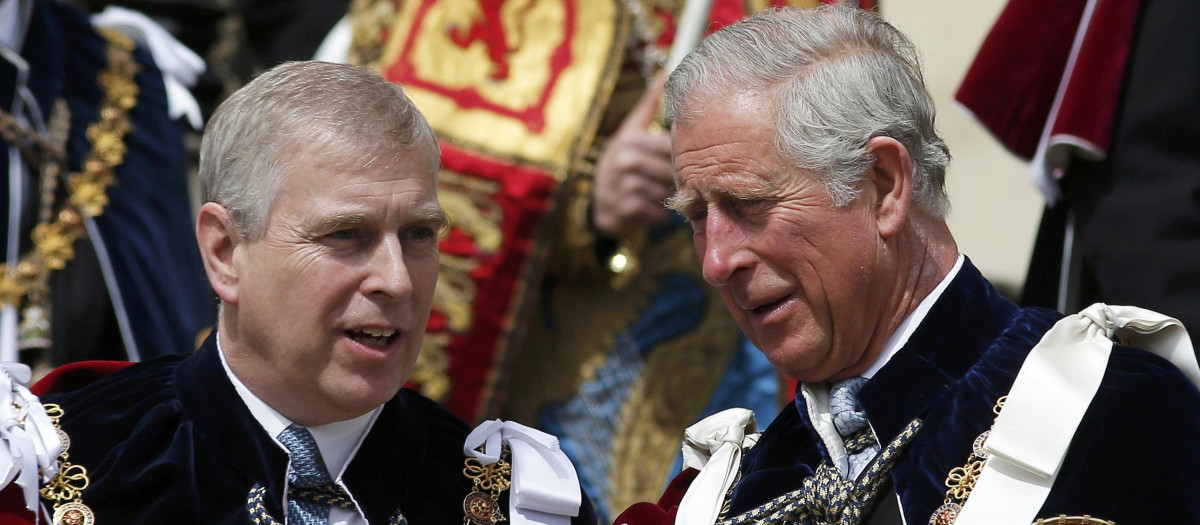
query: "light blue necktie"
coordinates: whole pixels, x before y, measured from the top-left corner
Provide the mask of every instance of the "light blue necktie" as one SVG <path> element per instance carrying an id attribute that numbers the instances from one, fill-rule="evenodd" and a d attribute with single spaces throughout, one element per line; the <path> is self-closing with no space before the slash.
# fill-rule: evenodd
<path id="1" fill-rule="evenodd" d="M 858 392 L 869 379 L 862 377 L 853 377 L 834 383 L 831 388 L 830 412 L 835 426 L 846 444 L 848 465 L 845 475 L 846 479 L 855 479 L 869 465 L 871 460 L 878 454 L 880 447 L 870 432 L 865 414 L 858 403 Z"/>
<path id="2" fill-rule="evenodd" d="M 291 461 L 288 477 L 289 484 L 304 489 L 314 489 L 328 486 L 333 483 L 312 435 L 306 428 L 296 425 L 291 425 L 278 436 L 279 441 L 291 452 Z M 328 525 L 330 507 L 327 505 L 295 497 L 289 494 L 288 500 L 289 512 L 288 524 L 298 523 L 304 525 Z"/>

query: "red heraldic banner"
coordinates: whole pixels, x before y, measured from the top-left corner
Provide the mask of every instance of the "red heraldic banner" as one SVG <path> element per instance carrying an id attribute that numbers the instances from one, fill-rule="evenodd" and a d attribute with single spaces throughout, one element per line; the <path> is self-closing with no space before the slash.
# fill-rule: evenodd
<path id="1" fill-rule="evenodd" d="M 536 283 L 550 220 L 563 184 L 590 145 L 601 113 L 615 80 L 627 34 L 622 7 L 611 2 L 553 0 L 453 2 L 428 0 L 397 3 L 394 23 L 387 29 L 380 69 L 387 79 L 402 84 L 438 134 L 443 150 L 443 169 L 440 175 L 440 199 L 451 218 L 451 230 L 442 242 L 441 274 L 427 336 L 412 383 L 470 422 L 489 416 L 504 378 L 509 354 L 518 332 L 520 314 L 531 283 Z"/>

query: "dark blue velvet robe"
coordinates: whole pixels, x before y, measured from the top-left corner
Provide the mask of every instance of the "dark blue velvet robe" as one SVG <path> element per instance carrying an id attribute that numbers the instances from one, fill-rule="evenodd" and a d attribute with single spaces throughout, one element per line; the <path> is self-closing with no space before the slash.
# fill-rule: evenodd
<path id="1" fill-rule="evenodd" d="M 973 440 L 994 423 L 993 405 L 1010 388 L 1027 353 L 1062 315 L 1048 310 L 1019 308 L 996 292 L 968 260 L 906 344 L 862 389 L 859 399 L 880 442 L 891 442 L 913 418 L 921 418 L 924 426 L 895 466 L 892 478 L 907 524 L 925 523 L 945 498 L 947 473 L 967 462 Z M 1087 514 L 1126 525 L 1144 523 L 1200 523 L 1200 394 L 1172 364 L 1143 350 L 1117 346 L 1112 353 L 1101 387 L 1081 422 L 1061 471 L 1038 517 Z M 801 395 L 770 424 L 743 464 L 743 478 L 733 494 L 732 513 L 740 513 L 796 488 L 828 454 L 812 427 Z"/>
<path id="2" fill-rule="evenodd" d="M 248 494 L 256 484 L 266 488 L 265 508 L 275 519 L 282 520 L 288 456 L 257 423 L 233 387 L 220 362 L 213 335 L 195 354 L 186 358 L 170 356 L 130 366 L 71 393 L 42 396 L 44 402 L 61 404 L 65 413 L 61 424 L 71 438 L 70 462 L 87 467 L 92 485 L 83 492 L 83 501 L 97 513 L 97 523 L 142 524 L 191 523 L 209 525 L 250 523 L 247 507 Z M 385 524 L 400 509 L 410 525 L 462 523 L 462 500 L 472 489 L 472 482 L 462 474 L 465 457 L 461 449 L 470 428 L 461 420 L 419 393 L 405 389 L 388 401 L 346 471 L 344 481 L 372 524 Z M 575 523 L 594 523 L 591 507 L 586 503 Z M 507 495 L 500 500 L 507 515 Z"/>

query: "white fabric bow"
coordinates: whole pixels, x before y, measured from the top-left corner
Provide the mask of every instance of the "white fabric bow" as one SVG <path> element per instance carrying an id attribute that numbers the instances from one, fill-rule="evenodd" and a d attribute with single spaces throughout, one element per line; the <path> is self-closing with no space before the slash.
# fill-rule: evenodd
<path id="1" fill-rule="evenodd" d="M 30 368 L 20 363 L 6 362 L 0 364 L 0 488 L 15 482 L 22 489 L 26 508 L 38 515 L 39 501 L 39 482 L 49 480 L 58 470 L 57 461 L 62 445 L 57 432 L 39 399 L 23 385 L 31 380 Z M 44 478 L 39 480 L 39 470 Z"/>
<path id="2" fill-rule="evenodd" d="M 757 443 L 758 437 L 753 411 L 746 409 L 734 408 L 719 412 L 702 420 L 686 429 L 682 449 L 684 467 L 698 469 L 699 473 L 686 492 L 677 510 L 675 523 L 680 525 L 715 524 L 721 510 L 725 497 L 739 470 L 743 453 Z"/>
<path id="3" fill-rule="evenodd" d="M 1152 352 L 1172 362 L 1194 384 L 1200 387 L 1200 372 L 1189 336 L 1178 320 L 1152 311 L 1130 306 L 1115 306 L 1097 303 L 1056 323 L 1030 352 L 1017 376 L 984 447 L 990 456 L 956 522 L 961 525 L 980 523 L 1031 523 L 1050 492 L 1079 424 L 1098 390 L 1106 369 L 1115 337 L 1124 344 Z"/>
<path id="4" fill-rule="evenodd" d="M 574 467 L 560 447 L 557 437 L 514 422 L 496 419 L 482 423 L 469 434 L 464 445 L 464 453 L 476 458 L 486 466 L 499 460 L 502 442 L 508 443 L 511 451 L 512 466 L 509 517 L 513 525 L 539 524 L 560 525 L 569 523 L 572 516 L 578 515 L 582 499 L 578 477 Z"/>
<path id="5" fill-rule="evenodd" d="M 198 104 L 187 87 L 196 85 L 198 77 L 206 68 L 204 60 L 176 39 L 166 30 L 142 13 L 117 6 L 109 6 L 102 12 L 91 17 L 92 24 L 99 27 L 111 27 L 148 48 L 162 74 L 168 100 L 168 113 L 172 120 L 185 115 L 194 129 L 199 130 L 203 125 L 201 112 Z"/>

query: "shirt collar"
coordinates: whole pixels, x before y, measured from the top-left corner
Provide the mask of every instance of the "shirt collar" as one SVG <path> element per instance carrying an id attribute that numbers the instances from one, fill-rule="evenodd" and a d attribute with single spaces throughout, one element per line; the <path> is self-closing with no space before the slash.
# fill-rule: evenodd
<path id="1" fill-rule="evenodd" d="M 321 454 L 328 472 L 335 473 L 334 480 L 340 480 L 346 468 L 365 438 L 368 430 L 372 427 L 382 408 L 382 405 L 365 414 L 349 420 L 311 427 L 307 427 L 314 439 Z M 232 371 L 227 362 L 218 336 L 217 347 L 221 364 L 239 396 L 246 405 L 255 419 L 282 449 L 287 450 L 277 439 L 278 435 L 294 422 L 268 405 L 250 390 Z"/>
<path id="2" fill-rule="evenodd" d="M 28 31 L 34 8 L 32 0 L 0 0 L 0 44 L 19 55 L 23 50 L 24 42 Z"/>

